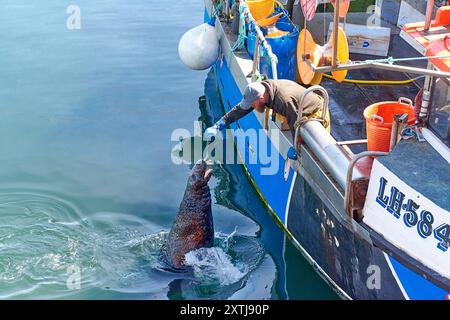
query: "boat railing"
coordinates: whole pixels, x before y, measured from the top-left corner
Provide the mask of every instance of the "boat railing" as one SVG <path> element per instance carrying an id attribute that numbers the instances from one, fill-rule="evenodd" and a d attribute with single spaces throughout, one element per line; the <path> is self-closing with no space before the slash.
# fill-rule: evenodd
<path id="1" fill-rule="evenodd" d="M 389 152 L 373 151 L 364 151 L 353 156 L 348 166 L 347 173 L 345 190 L 344 201 L 344 206 L 346 211 L 350 218 L 354 219 L 358 222 L 361 222 L 363 218 L 362 214 L 362 210 L 365 202 L 366 197 L 367 183 L 368 183 L 367 179 L 361 179 L 357 180 L 353 178 L 354 168 L 357 162 L 361 159 L 367 157 L 376 157 L 385 156 L 389 155 Z"/>
<path id="2" fill-rule="evenodd" d="M 328 94 L 323 87 L 316 85 L 305 90 L 301 97 L 299 106 L 294 140 L 294 148 L 299 156 L 301 153 L 301 145 L 300 140 L 304 142 L 327 170 L 331 176 L 344 191 L 347 184 L 347 170 L 352 157 L 349 154 L 332 136 L 325 128 L 325 124 L 328 111 L 328 107 L 329 99 Z M 303 118 L 302 114 L 305 97 L 314 92 L 318 92 L 322 94 L 324 101 L 324 107 L 321 119 L 307 119 Z M 357 168 L 355 168 L 353 177 L 356 179 L 365 178 L 365 174 Z"/>
<path id="3" fill-rule="evenodd" d="M 305 100 L 308 95 L 312 93 L 319 92 L 322 96 L 324 100 L 323 102 L 322 119 L 308 119 L 303 121 L 311 120 L 312 121 L 320 121 L 325 125 L 328 112 L 329 104 L 329 96 L 327 91 L 323 87 L 318 85 L 315 85 L 305 90 L 300 98 L 299 106 L 297 112 L 297 122 L 295 130 L 295 135 L 294 144 L 295 148 L 298 148 L 298 143 L 300 126 L 300 122 L 303 118 L 302 113 L 303 115 L 303 109 Z M 299 150 L 296 151 L 299 152 Z"/>
<path id="4" fill-rule="evenodd" d="M 326 122 L 329 106 L 329 97 L 327 91 L 319 85 L 315 85 L 305 90 L 300 98 L 295 132 L 294 144 L 297 155 L 301 154 L 301 146 L 300 139 L 304 142 L 330 175 L 342 189 L 341 189 L 344 194 L 344 205 L 349 217 L 359 222 L 362 220 L 362 214 L 368 182 L 367 174 L 362 171 L 356 165 L 360 159 L 371 156 L 376 157 L 390 154 L 386 152 L 366 151 L 356 155 L 346 150 L 345 146 L 353 144 L 366 143 L 368 140 L 358 140 L 342 142 L 337 142 L 326 130 Z M 323 103 L 322 117 L 317 119 L 313 118 L 309 119 L 303 117 L 302 114 L 306 97 L 312 93 L 320 93 L 324 100 Z"/>

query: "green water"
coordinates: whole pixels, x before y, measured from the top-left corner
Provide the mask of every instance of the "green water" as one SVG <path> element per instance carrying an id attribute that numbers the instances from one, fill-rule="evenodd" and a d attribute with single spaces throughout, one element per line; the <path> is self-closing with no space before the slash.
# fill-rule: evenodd
<path id="1" fill-rule="evenodd" d="M 159 268 L 158 251 L 171 227 L 185 188 L 190 166 L 173 164 L 170 155 L 175 143 L 170 140 L 172 131 L 177 128 L 193 129 L 193 122 L 200 117 L 198 98 L 205 94 L 205 78 L 208 86 L 207 72 L 192 72 L 182 65 L 177 56 L 178 40 L 185 31 L 203 21 L 203 4 L 201 0 L 159 2 L 139 0 L 79 0 L 76 4 L 81 8 L 81 30 L 68 30 L 66 26 L 68 1 L 50 0 L 41 3 L 21 0 L 3 0 L 0 4 L 0 264 L 0 298 L 35 299 L 140 299 L 227 298 L 233 296 L 241 298 L 304 299 L 333 299 L 337 297 L 314 272 L 274 223 L 250 186 L 240 166 L 217 167 L 212 180 L 213 210 L 219 247 L 229 259 L 230 275 L 246 274 L 233 285 L 224 285 L 217 270 L 201 271 L 200 280 L 173 275 Z M 74 288 L 70 278 L 74 267 L 80 270 L 80 286 Z M 246 283 L 270 290 L 246 291 Z M 224 240 L 236 230 L 231 239 Z"/>

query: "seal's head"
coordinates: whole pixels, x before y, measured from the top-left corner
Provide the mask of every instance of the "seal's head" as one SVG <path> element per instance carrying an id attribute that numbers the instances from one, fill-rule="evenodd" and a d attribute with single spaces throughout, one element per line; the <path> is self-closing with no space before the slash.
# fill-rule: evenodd
<path id="1" fill-rule="evenodd" d="M 207 163 L 203 160 L 199 160 L 194 166 L 191 172 L 188 183 L 190 185 L 195 189 L 200 189 L 206 186 L 208 183 L 212 175 L 212 169 L 208 169 Z"/>

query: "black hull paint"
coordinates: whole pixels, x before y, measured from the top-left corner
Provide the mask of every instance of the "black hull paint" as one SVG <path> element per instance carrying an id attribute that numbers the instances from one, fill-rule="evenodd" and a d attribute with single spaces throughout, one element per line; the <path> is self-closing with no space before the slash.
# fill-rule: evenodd
<path id="1" fill-rule="evenodd" d="M 335 283 L 353 299 L 405 299 L 403 295 L 382 251 L 372 245 L 342 224 L 338 220 L 324 204 L 310 186 L 301 176 L 297 175 L 289 208 L 287 227 L 295 239 L 312 258 Z M 379 288 L 368 289 L 374 285 L 374 270 L 372 266 L 378 267 L 380 271 Z"/>

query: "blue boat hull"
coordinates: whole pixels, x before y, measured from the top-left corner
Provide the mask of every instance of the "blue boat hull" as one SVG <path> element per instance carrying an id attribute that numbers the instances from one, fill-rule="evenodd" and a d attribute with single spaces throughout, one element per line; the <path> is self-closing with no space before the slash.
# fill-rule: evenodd
<path id="1" fill-rule="evenodd" d="M 237 146 L 238 152 L 245 161 L 245 165 L 248 176 L 254 187 L 268 207 L 273 216 L 291 239 L 322 277 L 339 293 L 344 297 L 354 299 L 446 299 L 446 292 L 403 266 L 385 253 L 341 223 L 302 176 L 291 171 L 286 182 L 284 178 L 284 169 L 285 161 L 281 154 L 277 154 L 280 167 L 276 175 L 261 175 L 261 164 L 253 164 L 248 162 L 250 150 L 257 150 L 258 146 L 247 145 Z M 242 99 L 242 95 L 229 69 L 225 60 L 217 62 L 213 67 L 216 75 L 218 89 L 225 112 L 229 110 Z M 251 113 L 230 126 L 233 130 L 263 129 L 255 114 Z M 267 136 L 267 143 L 272 143 Z"/>
<path id="2" fill-rule="evenodd" d="M 275 175 L 262 175 L 261 170 L 264 166 L 262 161 L 255 163 L 249 161 L 252 150 L 258 150 L 258 145 L 254 146 L 249 144 L 235 146 L 244 162 L 247 175 L 251 183 L 268 208 L 270 213 L 294 244 L 317 271 L 321 277 L 343 297 L 353 299 L 427 299 L 442 300 L 449 299 L 449 293 L 412 271 L 378 248 L 347 225 L 341 222 L 327 205 L 322 201 L 317 192 L 303 177 L 292 170 L 285 182 L 284 173 L 285 161 L 281 154 L 272 155 L 278 158 L 279 169 Z M 215 73 L 217 86 L 225 113 L 242 100 L 242 94 L 225 59 L 219 59 L 212 68 Z M 255 114 L 251 113 L 230 126 L 235 130 L 239 128 L 245 131 L 249 129 L 263 129 Z M 265 136 L 266 141 L 257 141 L 258 144 L 264 143 L 271 146 L 270 150 L 277 150 L 272 144 L 269 137 Z M 205 21 L 209 20 L 208 13 L 205 9 Z M 223 114 L 215 114 L 215 120 Z"/>

